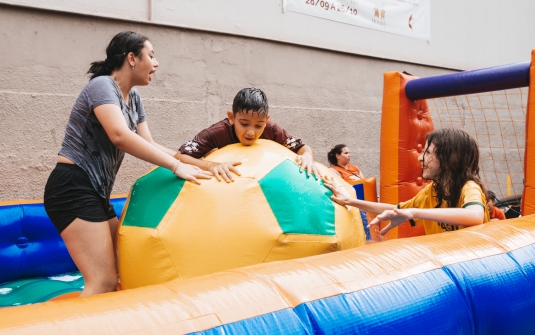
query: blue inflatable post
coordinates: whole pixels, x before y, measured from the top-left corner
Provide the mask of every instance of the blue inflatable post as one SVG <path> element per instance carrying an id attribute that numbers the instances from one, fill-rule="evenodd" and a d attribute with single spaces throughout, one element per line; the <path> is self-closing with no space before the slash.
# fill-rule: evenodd
<path id="1" fill-rule="evenodd" d="M 405 88 L 406 96 L 411 100 L 418 100 L 459 95 L 473 94 L 477 93 L 525 87 L 529 85 L 529 76 L 530 62 L 512 64 L 444 75 L 421 78 L 412 80 L 407 83 Z"/>

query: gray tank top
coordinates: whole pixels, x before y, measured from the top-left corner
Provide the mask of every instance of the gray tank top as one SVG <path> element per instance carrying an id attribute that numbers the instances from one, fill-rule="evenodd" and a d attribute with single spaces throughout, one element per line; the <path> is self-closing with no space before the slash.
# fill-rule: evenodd
<path id="1" fill-rule="evenodd" d="M 110 76 L 99 76 L 88 83 L 77 98 L 70 115 L 65 132 L 65 136 L 59 154 L 70 159 L 87 173 L 95 190 L 104 198 L 109 198 L 119 168 L 125 155 L 124 151 L 119 150 L 110 140 L 94 113 L 94 109 L 100 105 L 107 104 L 114 104 L 119 106 L 131 131 L 137 132 L 138 124 L 145 121 L 146 117 L 142 100 L 137 90 L 133 87 L 129 94 L 130 105 L 126 104 L 119 91 L 118 87 Z"/>

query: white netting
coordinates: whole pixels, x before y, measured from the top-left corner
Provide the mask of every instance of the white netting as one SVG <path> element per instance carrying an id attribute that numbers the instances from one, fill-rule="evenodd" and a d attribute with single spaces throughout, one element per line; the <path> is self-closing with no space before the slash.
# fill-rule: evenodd
<path id="1" fill-rule="evenodd" d="M 500 200 L 508 196 L 522 196 L 524 172 L 524 158 L 526 115 L 528 88 L 524 88 L 442 98 L 429 99 L 427 100 L 435 129 L 452 127 L 463 129 L 473 136 L 479 144 L 481 159 L 481 176 L 490 190 L 494 191 Z"/>

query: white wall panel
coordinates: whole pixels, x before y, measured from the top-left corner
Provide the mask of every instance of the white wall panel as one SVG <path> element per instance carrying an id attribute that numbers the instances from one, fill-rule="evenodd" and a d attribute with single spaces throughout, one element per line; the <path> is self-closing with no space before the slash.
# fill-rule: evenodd
<path id="1" fill-rule="evenodd" d="M 90 1 L 36 0 L 0 0 L 0 3 L 138 21 L 272 40 L 374 57 L 456 69 L 473 69 L 529 60 L 530 49 L 535 48 L 535 22 L 531 15 L 535 12 L 535 0 L 463 0 L 431 1 L 431 39 L 427 41 L 341 23 L 289 11 L 282 12 L 282 0 L 229 0 L 225 1 L 203 0 L 146 0 L 118 1 L 94 0 Z"/>

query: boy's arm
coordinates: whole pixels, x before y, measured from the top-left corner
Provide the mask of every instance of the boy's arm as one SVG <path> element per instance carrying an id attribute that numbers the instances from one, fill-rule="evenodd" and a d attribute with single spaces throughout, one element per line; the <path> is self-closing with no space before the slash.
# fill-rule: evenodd
<path id="1" fill-rule="evenodd" d="M 227 120 L 222 120 L 198 133 L 193 139 L 184 143 L 174 157 L 181 161 L 198 167 L 206 171 L 210 171 L 216 178 L 219 182 L 223 178 L 226 182 L 230 182 L 234 180 L 233 174 L 240 175 L 239 170 L 234 167 L 241 164 L 241 162 L 235 161 L 220 163 L 205 160 L 201 159 L 213 151 L 232 143 L 231 135 L 233 131 Z"/>
<path id="2" fill-rule="evenodd" d="M 312 149 L 307 145 L 302 142 L 302 140 L 293 136 L 289 133 L 281 126 L 275 123 L 268 121 L 268 125 L 263 134 L 264 138 L 272 140 L 284 146 L 297 154 L 296 160 L 297 164 L 301 166 L 300 172 L 306 171 L 309 176 L 312 172 L 316 179 L 321 178 L 322 176 L 317 169 L 314 163 L 314 157 Z"/>
<path id="3" fill-rule="evenodd" d="M 241 175 L 239 171 L 235 166 L 241 165 L 241 162 L 237 161 L 227 162 L 221 163 L 198 159 L 186 154 L 183 154 L 179 151 L 173 156 L 177 159 L 184 163 L 190 164 L 198 167 L 204 170 L 209 171 L 215 176 L 218 181 L 220 181 L 222 177 L 227 183 L 233 181 L 234 181 L 233 172 L 237 175 Z"/>

